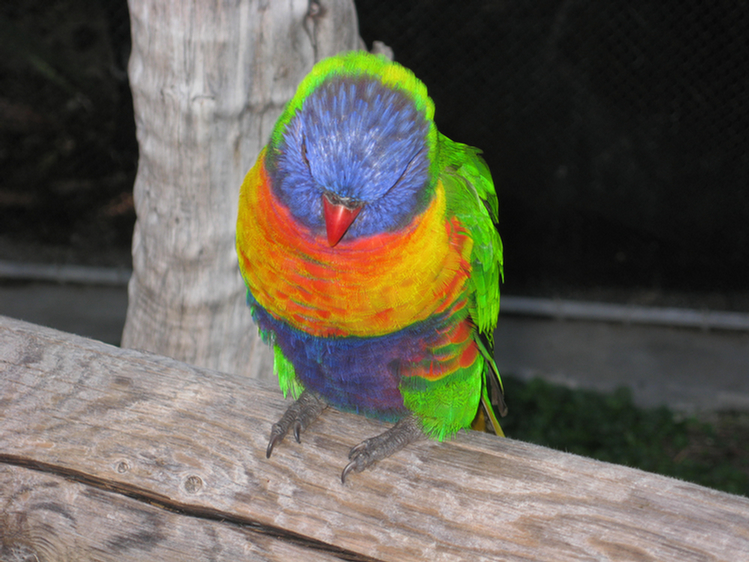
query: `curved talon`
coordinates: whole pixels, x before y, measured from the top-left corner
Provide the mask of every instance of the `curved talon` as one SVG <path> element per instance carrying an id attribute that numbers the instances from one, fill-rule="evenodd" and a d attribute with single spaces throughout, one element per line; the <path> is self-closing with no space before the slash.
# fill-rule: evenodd
<path id="1" fill-rule="evenodd" d="M 316 394 L 312 392 L 305 390 L 301 395 L 286 411 L 281 419 L 277 423 L 273 424 L 266 452 L 266 458 L 270 458 L 273 450 L 276 445 L 281 442 L 291 428 L 297 443 L 301 442 L 301 434 L 319 415 L 327 406 L 327 402 Z"/>
<path id="2" fill-rule="evenodd" d="M 283 439 L 284 433 L 280 432 L 276 424 L 274 424 L 266 451 L 266 458 L 270 458 L 270 457 L 275 446 L 278 443 Z"/>
<path id="3" fill-rule="evenodd" d="M 373 463 L 373 460 L 367 450 L 371 445 L 372 439 L 368 439 L 351 448 L 348 457 L 350 461 L 344 468 L 341 475 L 342 484 L 345 484 L 346 476 L 353 471 L 357 472 L 361 472 Z"/>
<path id="4" fill-rule="evenodd" d="M 365 449 L 367 445 L 367 441 L 365 441 L 351 448 L 347 458 L 351 459 L 360 452 L 364 450 Z"/>
<path id="5" fill-rule="evenodd" d="M 345 481 L 348 474 L 356 469 L 356 472 L 362 472 L 358 468 L 358 464 L 357 460 L 353 460 L 347 464 L 344 468 L 341 475 L 341 480 L 342 484 L 345 484 Z"/>
<path id="6" fill-rule="evenodd" d="M 346 478 L 352 471 L 361 472 L 381 460 L 402 449 L 411 442 L 424 437 L 420 422 L 412 414 L 403 418 L 387 431 L 381 434 L 366 440 L 353 447 L 350 451 L 348 457 L 350 461 L 343 470 L 341 476 L 341 480 L 344 485 Z"/>

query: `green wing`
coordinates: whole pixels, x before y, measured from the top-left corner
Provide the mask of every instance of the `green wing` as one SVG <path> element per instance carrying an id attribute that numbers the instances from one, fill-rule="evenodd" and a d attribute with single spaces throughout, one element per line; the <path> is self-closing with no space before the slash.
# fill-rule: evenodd
<path id="1" fill-rule="evenodd" d="M 493 357 L 493 333 L 497 323 L 500 301 L 499 283 L 503 276 L 503 246 L 496 227 L 498 220 L 498 201 L 490 172 L 478 149 L 455 142 L 439 134 L 439 167 L 442 172 L 440 176 L 448 194 L 448 213 L 457 217 L 473 239 L 471 262 L 472 269 L 469 284 L 469 311 L 478 329 L 476 341 L 487 366 L 482 391 L 482 404 L 497 434 L 502 435 L 495 411 L 504 416 L 507 410 L 503 397 L 503 389 L 499 372 Z"/>

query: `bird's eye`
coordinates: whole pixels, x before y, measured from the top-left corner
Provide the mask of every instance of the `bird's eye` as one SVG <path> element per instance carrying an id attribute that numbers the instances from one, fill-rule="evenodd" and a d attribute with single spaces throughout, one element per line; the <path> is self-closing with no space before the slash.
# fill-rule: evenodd
<path id="1" fill-rule="evenodd" d="M 301 155 L 304 162 L 307 168 L 310 172 L 311 174 L 310 164 L 307 156 L 306 137 L 302 135 L 301 150 Z"/>
<path id="2" fill-rule="evenodd" d="M 394 184 L 389 188 L 385 194 L 386 195 L 400 184 L 403 179 L 407 177 L 412 168 L 416 165 L 415 163 L 417 159 L 418 154 L 412 157 L 406 165 L 406 166 Z"/>

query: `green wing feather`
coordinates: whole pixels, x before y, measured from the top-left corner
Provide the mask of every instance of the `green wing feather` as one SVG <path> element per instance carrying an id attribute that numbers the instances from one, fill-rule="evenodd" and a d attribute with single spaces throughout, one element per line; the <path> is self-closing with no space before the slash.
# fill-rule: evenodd
<path id="1" fill-rule="evenodd" d="M 499 285 L 503 275 L 503 246 L 496 227 L 498 220 L 498 201 L 490 172 L 478 149 L 452 141 L 439 133 L 439 157 L 441 173 L 440 177 L 445 184 L 448 195 L 448 213 L 456 215 L 473 240 L 471 263 L 472 268 L 469 284 L 470 297 L 469 311 L 478 329 L 476 341 L 486 364 L 481 402 L 486 413 L 498 435 L 503 435 L 497 419 L 496 411 L 503 416 L 508 412 L 503 397 L 503 388 L 500 375 L 493 357 L 493 333 L 497 323 L 500 301 Z"/>

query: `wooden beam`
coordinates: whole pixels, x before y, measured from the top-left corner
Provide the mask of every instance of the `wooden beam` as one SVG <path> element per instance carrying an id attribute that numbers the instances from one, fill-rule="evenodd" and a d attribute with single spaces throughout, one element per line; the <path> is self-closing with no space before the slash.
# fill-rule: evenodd
<path id="1" fill-rule="evenodd" d="M 484 434 L 462 433 L 449 443 L 419 442 L 363 473 L 351 475 L 344 487 L 339 478 L 349 447 L 383 430 L 384 424 L 329 409 L 297 442 L 287 438 L 268 460 L 264 457 L 269 429 L 287 406 L 277 390 L 254 380 L 197 368 L 164 357 L 122 349 L 0 316 L 0 559 L 19 552 L 25 559 L 78 560 L 186 560 L 214 559 L 287 560 L 306 555 L 309 559 L 382 560 L 649 560 L 670 561 L 749 560 L 749 500 L 676 480 Z"/>
<path id="2" fill-rule="evenodd" d="M 63 474 L 0 464 L 0 481 L 1 497 L 7 498 L 0 513 L 0 560 L 9 561 L 33 560 L 118 562 L 124 560 L 187 561 L 216 560 L 286 561 L 304 559 L 315 546 L 278 538 L 261 532 L 249 525 L 238 524 L 208 516 L 191 516 L 128 495 L 119 490 L 83 483 Z M 314 559 L 333 561 L 341 558 L 318 549 Z"/>

